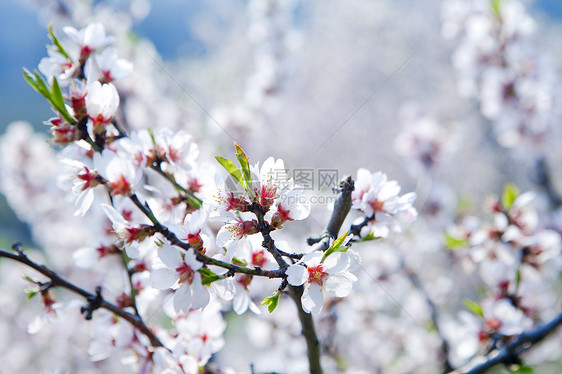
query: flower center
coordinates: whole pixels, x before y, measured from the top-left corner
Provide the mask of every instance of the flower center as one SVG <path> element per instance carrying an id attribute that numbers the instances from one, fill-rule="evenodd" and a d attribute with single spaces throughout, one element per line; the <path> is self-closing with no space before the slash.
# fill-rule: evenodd
<path id="1" fill-rule="evenodd" d="M 182 263 L 176 270 L 179 276 L 179 282 L 182 283 L 186 282 L 191 285 L 193 281 L 194 274 L 195 272 L 184 262 L 182 262 Z"/>
<path id="2" fill-rule="evenodd" d="M 384 203 L 383 201 L 379 201 L 378 199 L 375 199 L 369 203 L 374 213 L 383 211 Z"/>
<path id="3" fill-rule="evenodd" d="M 130 184 L 122 174 L 116 181 L 110 183 L 110 188 L 113 193 L 113 195 L 127 195 L 130 191 L 131 187 Z"/>
<path id="4" fill-rule="evenodd" d="M 311 283 L 315 283 L 321 286 L 323 285 L 323 281 L 328 277 L 328 275 L 324 270 L 322 264 L 312 267 L 308 267 L 308 282 Z"/>

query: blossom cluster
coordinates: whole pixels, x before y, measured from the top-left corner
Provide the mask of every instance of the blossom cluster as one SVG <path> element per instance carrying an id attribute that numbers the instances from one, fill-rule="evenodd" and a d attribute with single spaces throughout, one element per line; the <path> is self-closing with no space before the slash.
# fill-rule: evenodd
<path id="1" fill-rule="evenodd" d="M 453 65 L 437 29 L 423 31 L 433 50 L 419 63 L 424 44 L 410 56 L 407 46 L 438 16 L 438 3 L 252 1 L 242 4 L 205 4 L 215 13 L 198 13 L 191 31 L 207 51 L 193 61 L 165 62 L 150 42 L 132 33 L 131 24 L 147 13 L 147 0 L 86 2 L 61 0 L 40 11 L 56 25 L 82 25 L 50 29 L 51 45 L 37 72 L 25 72 L 25 78 L 51 105 L 55 113 L 48 142 L 24 123 L 14 123 L 0 140 L 0 189 L 20 219 L 28 223 L 40 252 L 22 252 L 92 294 L 86 299 L 62 290 L 47 274 L 27 269 L 23 280 L 11 261 L 0 261 L 0 291 L 7 302 L 0 311 L 0 358 L 7 371 L 100 372 L 313 372 L 314 346 L 324 372 L 361 373 L 430 373 L 468 370 L 471 358 L 484 362 L 557 316 L 560 305 L 560 219 L 554 185 L 540 182 L 536 191 L 522 194 L 510 186 L 502 198 L 487 199 L 484 210 L 491 218 L 467 214 L 470 199 L 513 179 L 519 183 L 525 176 L 488 140 L 485 126 L 464 126 L 466 109 L 467 101 L 450 94 L 454 69 L 493 125 L 502 145 L 510 146 L 528 140 L 544 153 L 545 124 L 554 118 L 553 70 L 528 42 L 539 27 L 517 1 L 444 1 L 445 36 L 461 35 Z M 304 160 L 312 167 L 339 167 L 349 161 L 365 165 L 335 192 L 333 211 L 323 211 L 309 191 L 277 172 Z M 553 329 L 540 347 L 528 342 L 506 364 L 510 370 L 525 372 L 530 364 L 559 360 L 560 348 Z M 209 155 L 224 155 L 227 135 L 264 160 L 256 165 L 236 143 L 234 160 Z M 393 85 L 417 98 L 424 113 L 404 104 L 402 95 L 389 94 Z M 392 81 L 377 99 L 363 100 L 382 82 Z M 407 171 L 416 182 L 416 192 L 402 193 Z M 386 152 L 392 145 L 404 162 L 400 165 Z M 550 187 L 550 206 L 544 204 L 543 187 Z M 32 305 L 24 306 L 20 290 L 25 289 Z M 405 125 L 396 137 L 396 123 Z M 339 128 L 330 122 L 346 119 Z M 273 151 L 284 160 L 267 156 Z"/>
<path id="2" fill-rule="evenodd" d="M 468 342 L 463 351 L 464 358 L 468 359 L 480 349 L 488 349 L 497 343 L 498 339 L 511 337 L 529 329 L 551 307 L 554 300 L 544 296 L 554 291 L 546 280 L 557 278 L 562 268 L 560 257 L 562 246 L 560 234 L 541 225 L 537 208 L 533 203 L 536 198 L 535 192 L 519 193 L 515 186 L 509 185 L 505 189 L 501 199 L 496 196 L 490 196 L 484 203 L 484 211 L 491 216 L 491 221 L 485 221 L 473 216 L 462 217 L 459 225 L 450 227 L 446 235 L 446 243 L 460 259 L 467 272 L 477 271 L 481 280 L 485 286 L 486 293 L 480 301 L 465 300 L 466 305 L 473 315 L 464 317 L 466 326 L 471 326 L 472 335 L 465 336 L 466 341 L 471 343 L 471 348 L 467 348 Z"/>
<path id="3" fill-rule="evenodd" d="M 113 303 L 125 313 L 134 313 L 142 322 L 157 301 L 167 293 L 173 294 L 164 304 L 163 310 L 174 330 L 153 326 L 151 334 L 110 311 L 94 312 L 99 306 L 94 298 L 80 308 L 88 320 L 95 316 L 88 353 L 93 361 L 105 360 L 118 352 L 127 352 L 129 363 L 136 368 L 196 373 L 223 345 L 224 323 L 219 311 L 229 304 L 239 314 L 249 310 L 261 313 L 255 302 L 256 293 L 251 293 L 253 277 L 260 275 L 281 280 L 278 290 L 262 302 L 272 313 L 286 287 L 303 287 L 301 306 L 305 313 L 320 314 L 326 295 L 342 299 L 351 293 L 356 277 L 349 271 L 360 262 L 358 254 L 348 249 L 353 235 L 345 234 L 322 250 L 310 248 L 307 254 L 297 253 L 275 237 L 288 223 L 309 217 L 311 206 L 302 189 L 293 180 L 280 177 L 275 171 L 284 170 L 284 161 L 270 157 L 261 164 L 251 165 L 243 149 L 236 143 L 236 157 L 240 166 L 222 156 L 215 159 L 229 172 L 226 180 L 198 160 L 199 151 L 190 134 L 162 129 L 127 129 L 120 109 L 120 93 L 114 81 L 125 78 L 132 73 L 132 64 L 118 57 L 113 45 L 114 40 L 100 23 L 93 23 L 80 30 L 68 26 L 63 29 L 66 39 L 59 39 L 51 28 L 49 56 L 40 61 L 39 72 L 24 72 L 27 82 L 51 104 L 56 116 L 45 123 L 50 126 L 52 143 L 60 147 L 61 172 L 57 185 L 72 198 L 75 218 L 92 217 L 101 235 L 91 238 L 89 244 L 73 249 L 72 260 L 79 269 L 94 269 L 109 261 L 118 266 L 127 282 L 122 290 L 111 276 L 96 287 L 96 298 L 110 292 Z M 400 187 L 381 173 L 373 174 L 371 186 L 364 178 L 368 171 L 360 169 L 357 183 L 361 191 L 354 207 L 363 210 L 374 223 L 398 229 L 393 219 L 415 218 L 414 193 L 398 197 Z M 30 324 L 29 331 L 37 334 L 48 320 L 59 319 L 80 301 L 73 299 L 59 304 L 50 284 L 29 278 L 42 296 L 44 313 Z"/>
<path id="4" fill-rule="evenodd" d="M 482 115 L 493 123 L 499 143 L 505 147 L 514 147 L 521 144 L 529 145 L 535 148 L 546 141 L 549 131 L 553 125 L 557 98 L 554 68 L 546 58 L 535 50 L 532 37 L 537 28 L 534 20 L 527 12 L 523 4 L 517 0 L 476 0 L 472 1 L 448 1 L 443 3 L 443 33 L 446 38 L 460 38 L 458 46 L 453 56 L 453 63 L 459 74 L 459 90 L 464 96 L 477 98 Z"/>

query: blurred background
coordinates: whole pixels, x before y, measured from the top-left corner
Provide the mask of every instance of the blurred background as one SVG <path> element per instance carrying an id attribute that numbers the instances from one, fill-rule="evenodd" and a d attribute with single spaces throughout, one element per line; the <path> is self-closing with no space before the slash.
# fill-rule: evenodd
<path id="1" fill-rule="evenodd" d="M 152 41 L 155 49 L 163 60 L 177 66 L 183 63 L 194 68 L 190 64 L 205 61 L 207 54 L 215 54 L 225 47 L 213 44 L 228 32 L 237 31 L 237 22 L 227 16 L 244 17 L 246 2 L 237 0 L 226 7 L 219 1 L 179 0 L 146 0 L 141 7 L 132 31 L 138 36 Z M 39 131 L 48 131 L 41 123 L 50 117 L 50 111 L 47 103 L 22 80 L 22 67 L 33 69 L 45 54 L 45 46 L 48 42 L 46 31 L 47 18 L 39 9 L 50 6 L 48 1 L 15 0 L 0 0 L 0 82 L 0 134 L 4 132 L 8 124 L 21 120 L 27 121 Z M 4 247 L 14 240 L 30 241 L 30 231 L 11 212 L 3 196 L 0 196 L 0 244 Z M 562 19 L 562 2 L 555 0 L 538 0 L 531 3 L 531 12 L 544 29 L 557 29 Z M 294 9 L 294 23 L 302 29 L 333 25 L 335 30 L 341 20 L 333 19 L 315 20 L 309 24 L 312 18 L 322 18 L 310 14 L 313 10 L 296 5 Z M 410 65 L 410 70 L 419 69 L 420 60 L 425 59 L 431 64 L 431 40 L 419 43 L 419 50 Z M 385 88 L 384 97 L 403 96 L 405 100 L 414 96 L 409 88 L 400 81 Z M 342 74 L 355 74 L 347 67 L 337 65 L 330 53 L 331 47 L 315 46 L 318 53 L 326 53 Z M 404 33 L 405 27 L 398 24 L 395 31 L 396 37 L 406 40 L 404 45 L 411 50 L 413 37 L 419 30 L 406 36 L 398 34 Z M 356 100 L 352 92 L 349 106 L 345 102 L 341 104 L 350 114 L 366 95 L 364 91 Z M 117 9 L 128 6 L 130 1 L 95 1 L 91 3 L 106 3 Z M 335 53 L 356 53 L 365 47 L 364 41 L 358 41 L 357 45 Z M 412 15 L 396 13 L 387 15 L 390 19 L 386 26 L 402 18 L 408 20 Z M 438 19 L 435 15 L 426 25 L 427 29 L 439 30 Z M 329 109 L 331 97 L 326 96 L 318 109 Z M 340 76 L 331 76 L 331 85 L 345 84 Z M 209 94 L 204 87 L 198 87 L 200 91 L 194 92 L 195 96 Z M 329 39 L 334 30 L 327 32 L 326 39 L 337 46 L 338 41 Z M 412 3 L 412 10 L 420 7 L 410 1 L 403 1 L 405 7 Z M 438 1 L 430 1 L 432 10 L 438 9 Z M 386 74 L 397 66 L 396 61 L 392 62 Z M 374 108 L 374 114 L 384 116 L 383 111 Z M 303 116 L 301 120 L 314 121 L 319 119 Z M 246 37 L 243 28 L 238 36 L 242 39 Z M 253 151 L 260 154 L 259 146 L 253 145 Z M 362 118 L 366 118 L 373 113 L 367 110 Z M 342 35 L 341 42 L 345 43 L 349 36 Z M 219 97 L 213 105 L 221 106 Z M 244 60 L 232 60 L 233 65 Z M 327 69 L 328 74 L 339 71 Z M 297 157 L 314 158 L 301 154 Z M 239 10 L 230 13 L 227 8 Z M 310 98 L 313 106 L 315 98 Z M 430 35 L 432 31 L 423 31 Z M 211 58 L 211 63 L 218 63 Z M 223 8 L 222 13 L 216 11 Z M 311 82 L 317 86 L 319 82 Z"/>
<path id="2" fill-rule="evenodd" d="M 130 87 L 139 97 L 129 97 L 124 108 L 134 127 L 163 126 L 190 132 L 201 148 L 200 160 L 212 162 L 215 154 L 231 156 L 233 137 L 241 143 L 254 163 L 271 155 L 284 159 L 286 168 L 337 169 L 340 175 L 354 172 L 360 167 L 383 171 L 401 184 L 403 192 L 416 191 L 420 208 L 430 199 L 428 191 L 434 190 L 444 201 L 452 190 L 459 194 L 449 200 L 451 211 L 459 207 L 465 198 L 477 207 L 486 193 L 499 193 L 506 182 L 515 182 L 522 190 L 537 189 L 529 177 L 530 167 L 499 146 L 490 123 L 480 112 L 476 100 L 463 98 L 458 93 L 458 78 L 451 62 L 458 41 L 444 40 L 442 33 L 442 0 L 401 0 L 309 2 L 282 0 L 268 2 L 280 5 L 276 15 L 260 7 L 268 1 L 180 0 L 84 0 L 75 2 L 97 7 L 96 20 L 105 22 L 109 33 L 139 41 L 134 51 L 123 49 L 123 55 L 135 62 L 135 74 L 117 87 L 125 98 Z M 61 35 L 61 13 L 67 0 L 0 0 L 0 136 L 13 121 L 28 121 L 38 133 L 48 134 L 48 128 L 41 124 L 51 116 L 48 104 L 23 81 L 22 68 L 34 69 L 46 54 L 47 24 L 53 22 L 56 32 Z M 416 126 L 419 119 L 433 118 L 448 132 L 442 138 L 454 152 L 443 152 L 445 167 L 435 170 L 435 180 L 452 188 L 444 191 L 421 173 L 410 170 L 396 150 L 395 141 L 409 122 Z M 562 2 L 558 0 L 524 1 L 537 24 L 537 31 L 533 40 L 538 51 L 547 54 L 558 80 L 562 71 Z M 38 247 L 59 250 L 62 245 L 71 253 L 78 247 L 58 232 L 72 232 L 71 222 L 81 223 L 71 214 L 73 202 L 65 201 L 64 207 L 71 213 L 53 229 L 49 210 L 42 218 L 44 222 L 33 229 Z M 31 229 L 19 221 L 0 194 L 0 246 L 6 248 L 15 240 L 32 244 Z M 562 187 L 562 150 L 556 142 L 562 135 L 558 125 L 546 147 L 555 184 Z M 312 217 L 299 236 L 322 231 L 328 217 L 324 205 L 314 207 Z M 224 353 L 230 362 L 240 361 L 247 346 L 240 344 Z M 77 8 L 72 17 L 74 27 L 80 28 L 91 22 Z M 22 210 L 31 223 L 39 203 L 24 201 Z M 431 223 L 438 234 L 452 220 Z M 423 241 L 427 248 L 440 241 L 440 235 Z M 119 17 L 119 12 L 128 13 L 132 17 Z M 55 204 L 53 211 L 64 209 Z M 127 31 L 132 22 L 132 35 Z"/>

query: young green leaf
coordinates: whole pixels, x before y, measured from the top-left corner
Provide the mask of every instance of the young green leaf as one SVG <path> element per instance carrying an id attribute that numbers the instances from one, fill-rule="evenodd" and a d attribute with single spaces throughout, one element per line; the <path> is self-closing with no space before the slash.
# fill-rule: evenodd
<path id="1" fill-rule="evenodd" d="M 236 157 L 241 167 L 242 176 L 244 181 L 244 186 L 249 197 L 252 201 L 254 193 L 252 183 L 250 167 L 248 158 L 241 146 L 236 142 L 235 143 Z"/>
<path id="2" fill-rule="evenodd" d="M 69 123 L 75 123 L 76 121 L 68 112 L 64 103 L 64 99 L 62 95 L 62 92 L 56 78 L 53 78 L 53 83 L 50 91 L 45 80 L 38 71 L 34 71 L 33 74 L 24 68 L 23 72 L 24 78 L 29 85 L 46 99 L 61 116 Z"/>
<path id="3" fill-rule="evenodd" d="M 502 196 L 502 205 L 504 209 L 509 210 L 512 206 L 517 197 L 519 196 L 519 192 L 517 188 L 514 184 L 507 184 L 504 188 Z"/>
<path id="4" fill-rule="evenodd" d="M 463 302 L 465 306 L 470 311 L 476 315 L 482 317 L 484 316 L 482 308 L 478 303 L 466 298 Z"/>
<path id="5" fill-rule="evenodd" d="M 444 237 L 443 240 L 446 247 L 450 250 L 456 250 L 460 248 L 465 247 L 469 244 L 467 239 L 454 237 L 447 233 L 444 233 Z"/>
<path id="6" fill-rule="evenodd" d="M 231 261 L 234 264 L 240 266 L 247 266 L 247 262 L 240 259 L 236 257 L 233 257 Z"/>
<path id="7" fill-rule="evenodd" d="M 202 284 L 205 285 L 209 284 L 218 280 L 224 279 L 225 277 L 216 274 L 210 270 L 206 268 L 201 268 L 198 270 L 202 277 Z"/>
<path id="8" fill-rule="evenodd" d="M 245 187 L 241 172 L 239 168 L 230 160 L 219 156 L 215 156 L 216 159 L 242 187 Z"/>
<path id="9" fill-rule="evenodd" d="M 39 294 L 39 291 L 37 289 L 33 289 L 32 288 L 25 290 L 26 296 L 26 300 L 28 301 L 32 299 L 32 298 L 38 294 Z"/>
<path id="10" fill-rule="evenodd" d="M 509 371 L 513 374 L 533 374 L 534 372 L 534 368 L 530 366 L 524 365 L 518 365 L 517 367 Z"/>
<path id="11" fill-rule="evenodd" d="M 68 59 L 70 59 L 70 56 L 66 51 L 58 39 L 54 34 L 52 24 L 49 24 L 48 29 L 49 38 L 50 38 L 53 44 L 56 48 L 54 48 L 55 52 L 56 52 L 62 55 Z"/>
<path id="12" fill-rule="evenodd" d="M 325 251 L 321 261 L 322 262 L 330 255 L 335 252 L 345 252 L 347 251 L 349 247 L 348 245 L 344 245 L 344 243 L 349 234 L 349 229 L 348 231 L 336 239 L 332 244 L 332 246 Z"/>
<path id="13" fill-rule="evenodd" d="M 365 236 L 356 241 L 357 242 L 363 242 L 375 240 L 381 239 L 381 237 L 380 236 L 376 236 L 371 232 L 370 232 Z"/>
<path id="14" fill-rule="evenodd" d="M 491 1 L 492 11 L 493 13 L 496 18 L 497 19 L 499 20 L 501 16 L 501 7 L 503 0 L 493 0 Z"/>
<path id="15" fill-rule="evenodd" d="M 268 309 L 269 313 L 273 312 L 277 306 L 279 302 L 280 293 L 281 292 L 277 291 L 270 296 L 266 298 L 262 301 L 261 305 L 268 305 Z"/>

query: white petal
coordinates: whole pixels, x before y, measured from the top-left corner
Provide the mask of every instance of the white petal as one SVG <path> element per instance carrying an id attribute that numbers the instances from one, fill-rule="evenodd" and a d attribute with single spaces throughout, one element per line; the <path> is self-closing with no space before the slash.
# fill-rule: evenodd
<path id="1" fill-rule="evenodd" d="M 245 290 L 241 290 L 236 293 L 236 294 L 233 299 L 233 304 L 232 304 L 234 312 L 240 315 L 244 313 L 248 308 L 250 303 L 250 299 L 248 294 Z"/>
<path id="2" fill-rule="evenodd" d="M 189 311 L 191 304 L 191 291 L 190 287 L 187 283 L 183 283 L 175 292 L 173 298 L 173 302 L 174 308 L 177 313 L 183 312 L 187 313 Z"/>
<path id="3" fill-rule="evenodd" d="M 47 320 L 43 312 L 39 315 L 38 315 L 32 319 L 28 326 L 27 332 L 30 334 L 34 334 L 41 330 L 45 325 Z"/>
<path id="4" fill-rule="evenodd" d="M 379 200 L 385 201 L 398 195 L 401 189 L 399 185 L 396 181 L 393 180 L 383 185 L 378 194 Z"/>
<path id="5" fill-rule="evenodd" d="M 183 261 L 178 249 L 172 246 L 168 245 L 164 245 L 158 249 L 158 255 L 164 264 L 170 268 L 175 269 L 181 265 Z"/>
<path id="6" fill-rule="evenodd" d="M 303 308 L 307 313 L 311 313 L 316 316 L 320 311 L 323 305 L 323 298 L 322 289 L 319 285 L 312 283 L 305 289 L 302 298 L 302 302 Z"/>
<path id="7" fill-rule="evenodd" d="M 325 271 L 329 274 L 335 274 L 348 268 L 349 264 L 349 258 L 346 253 L 336 252 L 327 257 L 324 262 Z"/>
<path id="8" fill-rule="evenodd" d="M 81 192 L 76 200 L 75 205 L 78 209 L 74 212 L 74 216 L 78 216 L 80 217 L 84 216 L 91 206 L 94 200 L 94 193 L 93 189 L 89 188 Z"/>
<path id="9" fill-rule="evenodd" d="M 299 286 L 303 284 L 308 278 L 308 272 L 306 268 L 301 265 L 297 264 L 289 267 L 286 271 L 287 279 L 288 283 L 294 286 Z"/>
<path id="10" fill-rule="evenodd" d="M 75 264 L 80 268 L 86 269 L 92 267 L 96 262 L 99 257 L 98 253 L 96 249 L 91 247 L 85 247 L 80 249 L 79 249 L 73 253 L 72 257 Z"/>
<path id="11" fill-rule="evenodd" d="M 159 289 L 163 290 L 171 288 L 178 280 L 178 276 L 175 270 L 170 269 L 166 268 L 158 268 L 160 269 L 155 269 L 151 272 L 150 277 L 150 281 L 153 287 Z"/>
<path id="12" fill-rule="evenodd" d="M 200 269 L 203 265 L 203 263 L 197 260 L 196 256 L 193 250 L 189 249 L 184 258 L 185 263 L 193 270 L 196 271 Z"/>
<path id="13" fill-rule="evenodd" d="M 194 275 L 192 286 L 191 284 L 193 300 L 192 301 L 192 308 L 197 309 L 204 307 L 209 303 L 210 299 L 210 295 L 208 291 L 208 287 L 201 284 L 201 276 L 197 271 Z"/>
<path id="14" fill-rule="evenodd" d="M 91 361 L 99 361 L 105 359 L 110 356 L 111 352 L 112 346 L 111 344 L 106 344 L 108 343 L 104 341 L 94 340 L 90 343 L 88 350 L 89 355 Z"/>
<path id="15" fill-rule="evenodd" d="M 336 297 L 344 297 L 348 296 L 352 289 L 353 283 L 357 278 L 352 274 L 348 272 L 344 272 L 329 277 L 326 281 L 325 286 L 326 291 L 330 294 Z"/>
<path id="16" fill-rule="evenodd" d="M 125 248 L 125 249 L 127 256 L 132 259 L 136 259 L 139 255 L 140 253 L 137 245 L 130 245 Z"/>
<path id="17" fill-rule="evenodd" d="M 101 204 L 101 206 L 104 212 L 114 225 L 117 224 L 125 224 L 126 222 L 122 215 L 118 212 L 112 206 L 105 204 Z"/>

